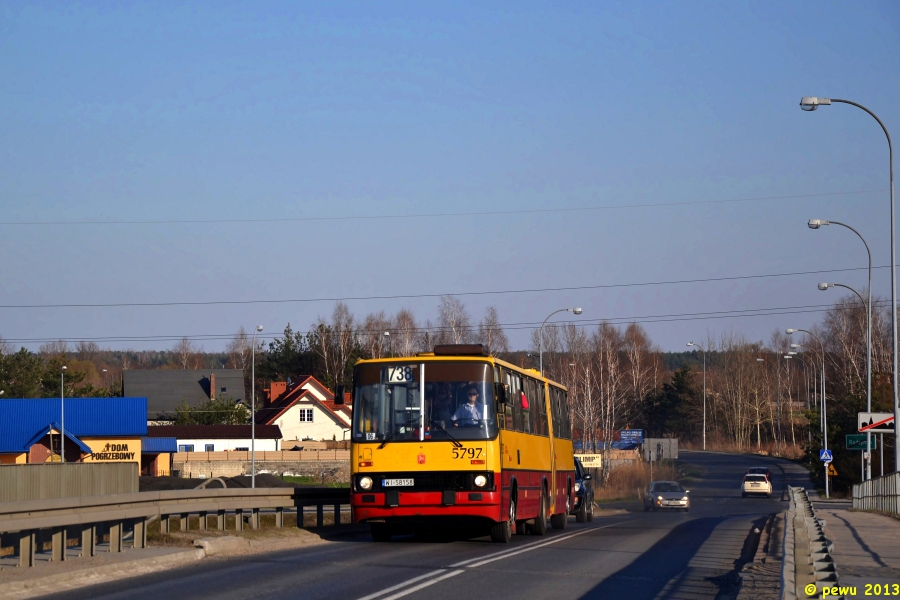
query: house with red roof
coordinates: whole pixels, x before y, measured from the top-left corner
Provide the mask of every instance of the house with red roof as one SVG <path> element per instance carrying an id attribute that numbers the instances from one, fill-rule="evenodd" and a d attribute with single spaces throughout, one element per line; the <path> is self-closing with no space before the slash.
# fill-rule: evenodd
<path id="1" fill-rule="evenodd" d="M 264 390 L 264 406 L 255 413 L 256 425 L 277 425 L 282 433 L 282 448 L 290 448 L 288 442 L 295 440 L 341 440 L 348 439 L 352 416 L 352 407 L 349 403 L 349 393 L 345 399 L 345 405 L 335 405 L 333 392 L 313 376 L 304 376 L 296 381 L 280 382 L 272 382 L 268 388 Z"/>

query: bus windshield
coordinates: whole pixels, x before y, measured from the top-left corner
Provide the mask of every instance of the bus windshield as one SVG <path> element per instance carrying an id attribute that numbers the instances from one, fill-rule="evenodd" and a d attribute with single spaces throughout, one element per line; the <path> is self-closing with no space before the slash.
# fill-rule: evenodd
<path id="1" fill-rule="evenodd" d="M 493 438 L 497 432 L 494 405 L 491 364 L 471 362 L 434 362 L 420 363 L 406 361 L 402 362 L 359 365 L 356 370 L 353 410 L 353 441 L 379 441 L 383 443 L 399 441 L 468 440 Z"/>

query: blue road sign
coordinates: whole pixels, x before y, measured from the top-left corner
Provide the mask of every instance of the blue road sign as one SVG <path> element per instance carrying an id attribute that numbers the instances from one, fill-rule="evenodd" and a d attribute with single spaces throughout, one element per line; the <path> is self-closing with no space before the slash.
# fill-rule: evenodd
<path id="1" fill-rule="evenodd" d="M 824 449 L 820 450 L 820 460 L 824 462 L 832 462 L 832 454 L 831 450 L 827 450 Z"/>
<path id="2" fill-rule="evenodd" d="M 620 442 L 643 443 L 643 429 L 620 429 L 619 432 Z"/>

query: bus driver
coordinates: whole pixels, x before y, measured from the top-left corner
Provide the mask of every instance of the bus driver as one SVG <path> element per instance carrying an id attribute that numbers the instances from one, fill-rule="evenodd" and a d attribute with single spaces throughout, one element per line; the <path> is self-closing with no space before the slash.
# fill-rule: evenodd
<path id="1" fill-rule="evenodd" d="M 483 419 L 484 410 L 483 405 L 479 401 L 480 394 L 476 385 L 470 385 L 467 390 L 467 403 L 460 405 L 452 417 L 453 427 L 474 427 L 479 425 Z"/>

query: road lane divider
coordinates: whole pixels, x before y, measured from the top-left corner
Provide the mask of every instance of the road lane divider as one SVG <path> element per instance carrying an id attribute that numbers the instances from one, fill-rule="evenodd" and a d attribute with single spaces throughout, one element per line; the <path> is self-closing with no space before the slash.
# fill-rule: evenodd
<path id="1" fill-rule="evenodd" d="M 465 572 L 467 569 L 479 567 L 489 563 L 504 559 L 571 539 L 586 534 L 636 520 L 629 519 L 597 527 L 593 527 L 572 533 L 564 534 L 546 541 L 538 541 L 527 544 L 522 547 L 505 550 L 455 563 L 444 569 L 439 569 L 420 575 L 379 591 L 357 599 L 358 600 L 395 600 Z M 428 581 L 421 581 L 429 578 L 433 578 Z M 388 596 L 393 592 L 398 592 Z"/>
<path id="2" fill-rule="evenodd" d="M 447 569 L 439 569 L 410 579 L 403 582 L 366 596 L 362 597 L 356 600 L 374 600 L 374 599 L 407 586 L 418 581 L 444 573 Z"/>

